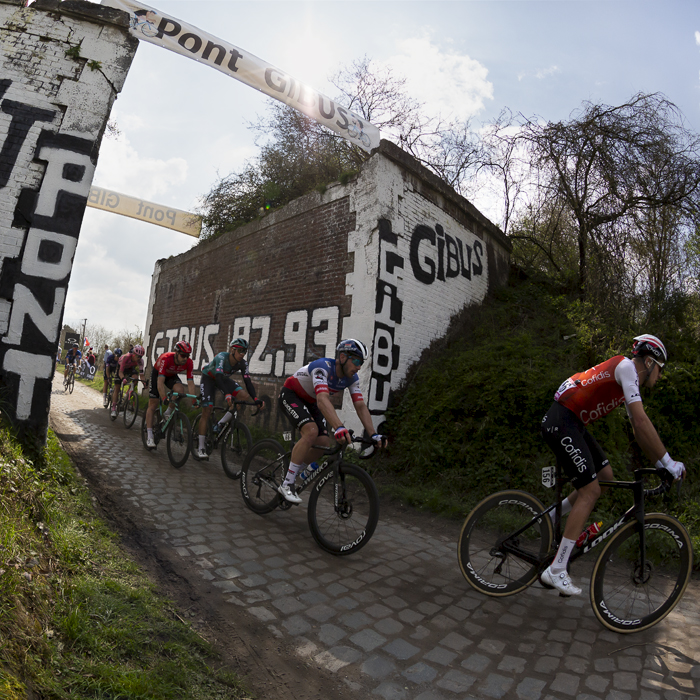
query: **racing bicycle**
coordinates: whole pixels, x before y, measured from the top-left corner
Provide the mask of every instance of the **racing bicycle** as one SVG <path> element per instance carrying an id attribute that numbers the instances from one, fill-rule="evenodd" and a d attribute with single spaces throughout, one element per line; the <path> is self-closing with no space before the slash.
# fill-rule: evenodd
<path id="1" fill-rule="evenodd" d="M 206 455 L 211 455 L 220 445 L 222 466 L 226 476 L 232 479 L 240 479 L 242 463 L 253 443 L 250 431 L 246 425 L 238 418 L 238 405 L 246 405 L 255 406 L 255 402 L 234 401 L 233 418 L 226 422 L 218 433 L 214 432 L 214 427 L 225 413 L 230 410 L 228 408 L 214 407 L 208 421 L 205 440 Z M 202 416 L 201 411 L 194 420 L 192 428 L 192 437 L 191 456 L 197 461 L 201 461 L 197 455 L 199 440 L 199 427 Z M 251 417 L 256 416 L 260 408 L 251 414 Z"/>
<path id="2" fill-rule="evenodd" d="M 296 492 L 300 494 L 311 488 L 307 512 L 308 526 L 317 544 L 325 551 L 335 555 L 348 555 L 361 549 L 372 537 L 379 518 L 379 498 L 376 486 L 370 475 L 359 466 L 343 459 L 347 444 L 332 446 L 313 446 L 326 452 L 326 460 L 314 471 L 305 470 Z M 262 515 L 277 509 L 287 510 L 293 505 L 282 497 L 277 490 L 285 478 L 292 450 L 286 451 L 279 442 L 273 439 L 264 439 L 253 445 L 243 464 L 241 475 L 241 492 L 245 503 L 255 513 Z M 353 442 L 368 447 L 374 445 L 373 441 L 353 436 Z"/>
<path id="3" fill-rule="evenodd" d="M 145 380 L 139 380 L 138 376 L 132 376 L 121 381 L 116 407 L 116 413 L 110 414 L 110 418 L 113 422 L 117 418 L 119 413 L 122 412 L 124 425 L 128 430 L 134 425 L 139 411 L 139 403 L 138 382 L 141 381 L 146 388 L 149 382 Z M 112 398 L 113 394 L 109 394 L 108 407 L 112 409 Z M 110 381 L 110 390 L 113 390 L 112 385 L 114 381 Z"/>
<path id="4" fill-rule="evenodd" d="M 172 466 L 179 469 L 185 464 L 190 454 L 192 429 L 189 419 L 179 405 L 181 400 L 185 398 L 196 399 L 196 395 L 180 394 L 170 391 L 167 395 L 167 399 L 158 406 L 153 415 L 153 437 L 156 445 L 165 437 L 168 457 Z M 154 448 L 149 448 L 147 444 L 147 430 L 146 413 L 144 413 L 141 428 L 141 436 L 144 447 L 149 451 Z M 176 403 L 172 412 L 167 418 L 165 415 L 166 407 L 172 402 Z"/>
<path id="5" fill-rule="evenodd" d="M 670 515 L 645 512 L 645 498 L 668 492 L 673 478 L 665 469 L 646 468 L 634 470 L 634 481 L 599 481 L 601 486 L 631 490 L 635 503 L 615 521 L 605 524 L 598 535 L 573 550 L 571 563 L 594 549 L 598 554 L 591 573 L 590 600 L 595 615 L 604 626 L 616 632 L 629 633 L 648 629 L 669 614 L 682 597 L 691 576 L 693 553 L 690 537 L 681 523 Z M 560 517 L 555 517 L 556 528 L 552 522 L 552 512 L 561 515 L 562 483 L 561 468 L 557 466 L 543 469 L 543 485 L 557 487 L 555 503 L 547 508 L 534 495 L 518 490 L 508 490 L 493 494 L 479 502 L 466 519 L 459 538 L 458 557 L 463 575 L 473 588 L 490 596 L 501 597 L 520 592 L 539 579 L 544 587 L 549 588 L 539 577 L 554 559 L 561 537 Z M 660 477 L 662 483 L 654 489 L 645 489 L 646 476 Z"/>
<path id="6" fill-rule="evenodd" d="M 72 364 L 67 365 L 67 370 L 66 374 L 64 378 L 63 385 L 64 391 L 67 391 L 72 394 L 74 388 L 75 382 L 75 366 L 76 365 Z"/>

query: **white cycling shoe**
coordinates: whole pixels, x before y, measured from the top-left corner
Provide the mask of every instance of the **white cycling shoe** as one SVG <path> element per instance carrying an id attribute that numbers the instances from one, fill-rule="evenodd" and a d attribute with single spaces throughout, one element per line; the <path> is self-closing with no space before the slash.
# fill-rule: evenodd
<path id="1" fill-rule="evenodd" d="M 147 440 L 146 445 L 148 449 L 154 449 L 156 448 L 156 444 L 154 439 L 152 438 L 147 438 Z"/>
<path id="2" fill-rule="evenodd" d="M 551 572 L 551 567 L 549 567 L 542 573 L 541 578 L 542 582 L 558 590 L 562 595 L 569 596 L 580 595 L 583 590 L 574 585 L 572 580 L 566 571 L 555 574 Z"/>
<path id="3" fill-rule="evenodd" d="M 278 487 L 278 492 L 289 502 L 296 504 L 301 503 L 302 501 L 301 497 L 297 495 L 293 484 L 286 484 L 284 483 Z"/>
<path id="4" fill-rule="evenodd" d="M 197 451 L 197 458 L 201 460 L 205 460 L 208 461 L 209 457 L 207 453 L 205 448 L 199 448 Z"/>

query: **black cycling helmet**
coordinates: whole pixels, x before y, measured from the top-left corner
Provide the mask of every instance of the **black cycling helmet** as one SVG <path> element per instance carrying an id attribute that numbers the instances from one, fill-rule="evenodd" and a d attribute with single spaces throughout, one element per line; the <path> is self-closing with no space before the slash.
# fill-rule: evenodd
<path id="1" fill-rule="evenodd" d="M 113 352 L 114 355 L 118 357 L 122 355 L 123 352 L 121 348 L 116 348 Z"/>
<path id="2" fill-rule="evenodd" d="M 340 341 L 336 349 L 336 356 L 338 356 L 341 352 L 349 355 L 353 355 L 359 358 L 364 362 L 368 359 L 368 352 L 366 346 L 361 341 L 354 339 L 345 339 Z"/>
<path id="3" fill-rule="evenodd" d="M 235 347 L 245 351 L 249 350 L 249 345 L 247 341 L 243 338 L 239 337 L 231 341 L 229 348 Z"/>
<path id="4" fill-rule="evenodd" d="M 646 356 L 651 356 L 655 361 L 659 363 L 661 367 L 668 361 L 668 355 L 664 345 L 658 337 L 649 334 L 646 334 L 635 337 L 632 349 L 633 356 L 642 358 Z"/>

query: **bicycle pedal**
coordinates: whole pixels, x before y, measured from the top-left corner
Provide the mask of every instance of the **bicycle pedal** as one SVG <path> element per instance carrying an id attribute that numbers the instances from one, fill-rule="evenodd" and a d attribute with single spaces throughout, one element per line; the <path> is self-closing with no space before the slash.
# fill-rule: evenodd
<path id="1" fill-rule="evenodd" d="M 280 501 L 279 508 L 282 510 L 288 510 L 295 505 L 298 505 L 292 503 L 281 497 L 280 496 L 281 503 Z"/>

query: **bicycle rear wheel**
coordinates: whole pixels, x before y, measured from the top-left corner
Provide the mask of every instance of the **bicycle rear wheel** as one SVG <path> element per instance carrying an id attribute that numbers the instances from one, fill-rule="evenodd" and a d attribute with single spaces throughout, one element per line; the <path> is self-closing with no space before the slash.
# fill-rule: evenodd
<path id="1" fill-rule="evenodd" d="M 166 445 L 169 459 L 173 467 L 180 468 L 185 464 L 190 454 L 191 440 L 191 426 L 188 418 L 181 410 L 176 410 L 175 415 L 172 417 L 167 429 Z"/>
<path id="2" fill-rule="evenodd" d="M 549 516 L 545 515 L 533 521 L 529 527 L 517 536 L 511 536 L 544 510 L 542 503 L 528 492 L 510 490 L 493 494 L 480 502 L 468 516 L 461 531 L 458 546 L 458 557 L 461 570 L 468 583 L 477 590 L 488 595 L 500 597 L 517 593 L 533 583 L 538 574 L 539 566 L 538 560 L 543 560 L 552 547 L 553 529 Z"/>
<path id="3" fill-rule="evenodd" d="M 138 415 L 139 407 L 138 395 L 135 393 L 131 393 L 127 398 L 125 402 L 123 416 L 124 425 L 128 430 L 132 427 Z"/>
<path id="4" fill-rule="evenodd" d="M 243 463 L 241 474 L 241 494 L 246 505 L 254 512 L 262 515 L 270 512 L 278 506 L 282 498 L 277 489 L 284 479 L 288 468 L 289 460 L 283 447 L 274 439 L 265 439 L 256 443 L 249 451 Z"/>
<path id="5" fill-rule="evenodd" d="M 676 519 L 664 514 L 654 513 L 645 515 L 644 523 L 645 537 L 645 566 L 642 571 L 640 539 L 636 521 L 629 522 L 615 533 L 604 546 L 594 566 L 591 579 L 591 602 L 595 615 L 604 626 L 616 632 L 629 633 L 643 630 L 654 625 L 671 612 L 682 596 L 690 579 L 693 560 L 692 544 L 686 530 Z"/>
<path id="6" fill-rule="evenodd" d="M 221 459 L 224 472 L 226 476 L 232 479 L 237 479 L 241 477 L 242 466 L 245 458 L 251 448 L 253 443 L 250 431 L 246 425 L 239 421 L 235 421 L 232 425 L 229 431 L 221 445 Z"/>
<path id="7" fill-rule="evenodd" d="M 75 381 L 75 374 L 71 373 L 68 379 L 68 390 L 71 395 L 73 392 Z"/>
<path id="8" fill-rule="evenodd" d="M 337 481 L 333 469 L 329 467 L 312 487 L 307 514 L 309 527 L 316 542 L 324 550 L 335 555 L 346 555 L 357 551 L 369 541 L 375 530 L 379 515 L 379 498 L 377 488 L 369 474 L 359 466 L 346 462 L 341 462 L 338 466 Z"/>

